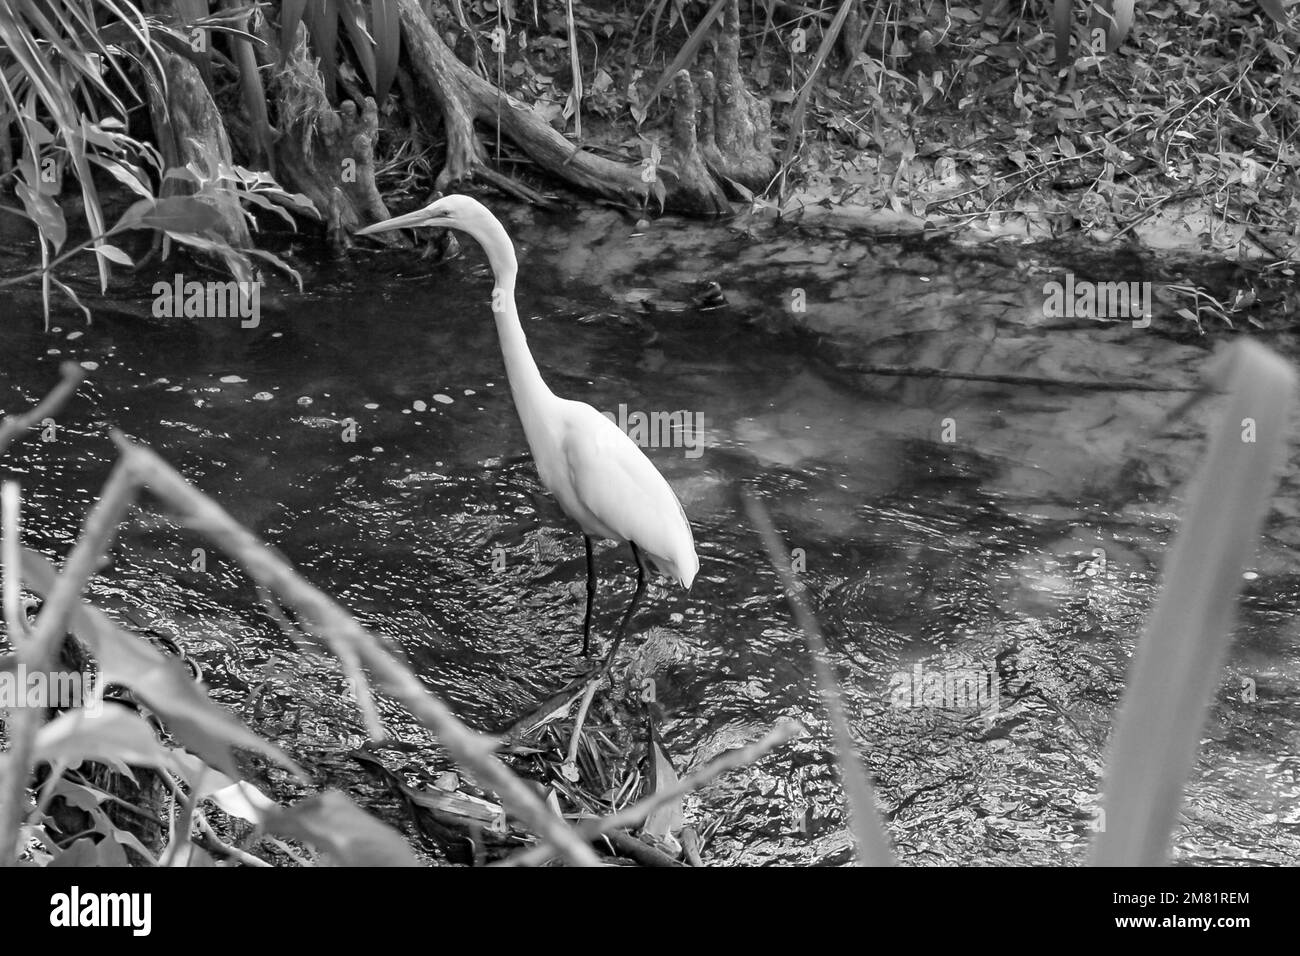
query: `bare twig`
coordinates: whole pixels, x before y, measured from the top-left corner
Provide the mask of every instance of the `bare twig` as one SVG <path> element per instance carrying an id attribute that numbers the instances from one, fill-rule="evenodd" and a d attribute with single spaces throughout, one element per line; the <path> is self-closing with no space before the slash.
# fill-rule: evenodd
<path id="1" fill-rule="evenodd" d="M 307 868 L 312 868 L 316 866 L 314 861 L 301 855 L 292 847 L 280 839 L 268 835 L 263 837 L 263 840 L 287 856 L 300 866 Z"/>
<path id="2" fill-rule="evenodd" d="M 824 704 L 831 722 L 838 761 L 849 807 L 849 823 L 857 848 L 856 862 L 862 866 L 887 866 L 895 863 L 875 802 L 874 791 L 857 751 L 835 677 L 828 662 L 828 652 L 817 621 L 807 605 L 802 584 L 793 573 L 789 556 L 761 502 L 747 489 L 743 494 L 746 510 L 762 539 L 772 565 L 781 581 L 793 614 L 807 641 Z"/>
<path id="3" fill-rule="evenodd" d="M 598 865 L 598 858 L 568 825 L 549 811 L 527 784 L 508 769 L 495 755 L 496 740 L 471 730 L 402 663 L 331 598 L 302 579 L 290 564 L 234 520 L 227 512 L 195 488 L 152 450 L 132 443 L 116 432 L 113 437 L 122 452 L 122 462 L 134 478 L 173 509 L 185 525 L 205 535 L 238 560 L 254 581 L 279 595 L 296 614 L 329 642 L 338 657 L 354 655 L 367 667 L 380 687 L 404 705 L 423 725 L 434 732 L 453 757 L 485 787 L 497 793 L 509 810 L 540 837 L 554 844 L 571 864 Z"/>
<path id="4" fill-rule="evenodd" d="M 17 435 L 35 426 L 48 417 L 53 416 L 75 392 L 85 377 L 85 371 L 74 362 L 64 362 L 61 367 L 62 380 L 46 397 L 29 411 L 8 416 L 0 423 L 0 455 L 4 454 L 8 446 Z"/>
<path id="5" fill-rule="evenodd" d="M 340 646 L 335 649 L 342 652 L 338 656 L 343 672 L 351 687 L 370 739 L 376 743 L 384 741 L 386 737 L 371 691 L 358 655 L 352 648 Z"/>
<path id="6" fill-rule="evenodd" d="M 188 867 L 192 856 L 192 843 L 191 834 L 194 817 L 200 797 L 198 787 L 192 787 L 189 793 L 185 794 L 174 780 L 169 780 L 174 798 L 182 800 L 180 818 L 174 818 L 170 841 L 160 866 L 167 867 Z M 170 774 L 163 773 L 164 778 L 170 778 Z"/>
<path id="7" fill-rule="evenodd" d="M 219 838 L 208 821 L 203 811 L 199 810 L 195 815 L 203 840 L 199 845 L 209 852 L 221 855 L 247 866 L 257 868 L 270 868 L 272 864 L 248 852 L 226 843 Z"/>
<path id="8" fill-rule="evenodd" d="M 575 721 L 565 763 L 567 765 L 576 765 L 576 760 L 581 739 L 581 733 L 591 703 L 603 674 L 603 670 L 593 678 L 588 685 L 583 695 Z"/>

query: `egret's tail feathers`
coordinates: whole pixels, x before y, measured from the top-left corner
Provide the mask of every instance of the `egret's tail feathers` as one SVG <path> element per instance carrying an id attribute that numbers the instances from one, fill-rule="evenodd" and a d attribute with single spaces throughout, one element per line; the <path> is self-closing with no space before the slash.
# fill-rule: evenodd
<path id="1" fill-rule="evenodd" d="M 692 549 L 687 559 L 677 564 L 678 571 L 675 576 L 680 584 L 689 591 L 697 574 L 699 567 L 699 561 L 697 556 Z"/>
<path id="2" fill-rule="evenodd" d="M 691 586 L 699 569 L 698 558 L 693 549 L 688 552 L 676 555 L 670 558 L 643 552 L 655 570 L 667 578 L 676 582 L 688 590 Z"/>

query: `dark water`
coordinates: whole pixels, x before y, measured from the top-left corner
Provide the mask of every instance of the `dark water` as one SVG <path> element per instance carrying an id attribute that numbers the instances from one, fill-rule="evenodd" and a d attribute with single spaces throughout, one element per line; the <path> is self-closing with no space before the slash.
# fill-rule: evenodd
<path id="1" fill-rule="evenodd" d="M 968 251 L 772 232 L 768 227 L 659 223 L 642 234 L 611 212 L 559 220 L 517 211 L 508 223 L 521 252 L 520 309 L 533 352 L 553 391 L 610 410 L 688 410 L 704 417 L 706 449 L 648 449 L 684 503 L 703 565 L 692 592 L 656 585 L 630 644 L 668 716 L 661 733 L 680 771 L 758 736 L 783 716 L 802 719 L 814 734 L 701 792 L 686 805 L 714 863 L 843 862 L 847 849 L 835 774 L 806 651 L 735 495 L 742 483 L 757 488 L 804 565 L 866 762 L 876 778 L 900 857 L 909 864 L 1083 862 L 1112 714 L 1213 406 L 1164 431 L 1159 425 L 1183 393 L 1020 385 L 863 373 L 861 365 L 903 365 L 978 373 L 1190 387 L 1208 346 L 1158 318 L 1152 330 L 1042 317 L 1044 273 L 1069 267 L 1144 279 L 1166 267 L 1125 256 L 1111 263 L 1075 262 L 1066 251 Z M 443 265 L 405 253 L 363 253 L 344 263 L 301 263 L 308 289 L 264 297 L 262 323 L 152 319 L 147 287 L 97 303 L 95 325 L 62 308 L 47 334 L 31 291 L 0 290 L 5 319 L 0 403 L 8 413 L 42 395 L 67 357 L 95 365 L 53 442 L 28 439 L 6 462 L 24 480 L 28 542 L 62 559 L 111 464 L 110 426 L 148 443 L 374 629 L 400 645 L 423 678 L 474 726 L 499 729 L 566 681 L 579 648 L 584 578 L 581 538 L 539 486 L 513 406 L 486 302 L 492 281 L 475 249 Z M 346 753 L 365 739 L 337 668 L 294 647 L 262 612 L 237 568 L 170 523 L 142 513 L 125 532 L 92 595 L 121 618 L 174 635 L 201 664 L 214 693 L 311 769 L 319 786 L 341 786 L 400 826 L 402 811 Z M 1294 861 L 1300 848 L 1300 761 L 1295 756 L 1300 660 L 1293 621 L 1300 604 L 1294 455 L 1246 588 L 1242 621 L 1205 740 L 1174 854 L 1179 861 Z M 896 690 L 920 674 L 995 674 L 996 707 L 901 706 Z M 414 781 L 444 766 L 439 752 L 399 709 L 384 708 L 387 731 L 418 746 L 389 760 Z M 603 550 L 599 632 L 609 635 L 632 589 L 629 560 Z M 721 283 L 728 304 L 705 310 L 691 303 L 704 279 Z M 1258 699 L 1242 700 L 1242 680 L 1254 680 Z M 1276 334 L 1269 341 L 1296 357 L 1292 341 Z M 357 441 L 342 440 L 347 418 L 357 422 Z"/>

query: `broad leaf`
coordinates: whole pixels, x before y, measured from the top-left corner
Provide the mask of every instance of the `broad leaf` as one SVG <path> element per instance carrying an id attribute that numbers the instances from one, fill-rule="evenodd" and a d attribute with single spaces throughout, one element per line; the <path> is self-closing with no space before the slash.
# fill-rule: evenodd
<path id="1" fill-rule="evenodd" d="M 117 627 L 96 607 L 79 603 L 70 613 L 69 630 L 89 647 L 101 666 L 101 680 L 127 685 L 163 718 L 169 731 L 208 764 L 234 778 L 241 776 L 231 753 L 232 745 L 256 751 L 302 777 L 302 771 L 278 748 L 259 737 L 202 692 L 179 661 L 166 657 L 143 640 Z M 23 551 L 22 566 L 24 582 L 43 597 L 52 588 L 56 572 L 46 558 L 32 551 Z"/>
<path id="2" fill-rule="evenodd" d="M 87 760 L 106 763 L 122 770 L 132 765 L 169 769 L 172 765 L 172 752 L 160 743 L 152 727 L 136 712 L 120 704 L 104 701 L 102 713 L 92 716 L 85 707 L 62 712 L 38 731 L 35 741 L 34 754 L 36 760 L 74 767 Z"/>
<path id="3" fill-rule="evenodd" d="M 15 189 L 29 217 L 39 230 L 43 238 L 52 245 L 56 252 L 62 248 L 67 236 L 67 227 L 60 207 L 50 196 L 44 195 L 31 188 L 26 182 L 16 182 Z"/>
<path id="4" fill-rule="evenodd" d="M 1259 0 L 1260 6 L 1269 17 L 1277 24 L 1282 27 L 1288 26 L 1288 19 L 1285 7 L 1281 0 Z"/>
<path id="5" fill-rule="evenodd" d="M 255 824 L 261 823 L 265 813 L 275 810 L 278 805 L 255 787 L 244 781 L 236 781 L 209 766 L 193 755 L 185 752 L 175 752 L 175 760 L 191 789 L 201 799 L 210 799 L 228 814 Z"/>
<path id="6" fill-rule="evenodd" d="M 391 866 L 412 867 L 420 865 L 400 833 L 361 810 L 349 797 L 338 791 L 327 791 L 266 817 L 265 824 L 275 832 L 310 843 L 329 856 L 337 864 L 347 866 Z"/>

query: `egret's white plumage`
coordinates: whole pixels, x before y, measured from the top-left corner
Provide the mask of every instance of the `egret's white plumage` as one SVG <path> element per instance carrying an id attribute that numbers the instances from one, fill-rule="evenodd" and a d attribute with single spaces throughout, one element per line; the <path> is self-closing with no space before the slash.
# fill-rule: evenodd
<path id="1" fill-rule="evenodd" d="M 449 227 L 468 233 L 485 249 L 495 278 L 492 307 L 512 395 L 543 485 L 589 538 L 631 543 L 638 565 L 638 589 L 615 641 L 615 649 L 642 593 L 641 558 L 642 554 L 659 570 L 689 589 L 699 568 L 689 523 L 671 487 L 633 440 L 591 405 L 555 396 L 545 384 L 530 353 L 518 315 L 514 294 L 517 265 L 511 240 L 503 227 L 482 204 L 469 197 L 455 195 L 441 198 L 425 208 L 360 230 L 358 235 L 400 228 Z M 589 563 L 588 606 L 583 638 L 589 628 L 595 571 Z"/>
<path id="2" fill-rule="evenodd" d="M 564 432 L 560 445 L 560 459 L 564 464 L 564 473 L 550 482 L 543 474 L 543 481 L 560 502 L 562 508 L 592 537 L 635 543 L 661 572 L 689 589 L 699 566 L 689 523 L 671 487 L 640 449 L 619 427 L 592 407 L 580 402 L 557 399 L 564 407 Z"/>

